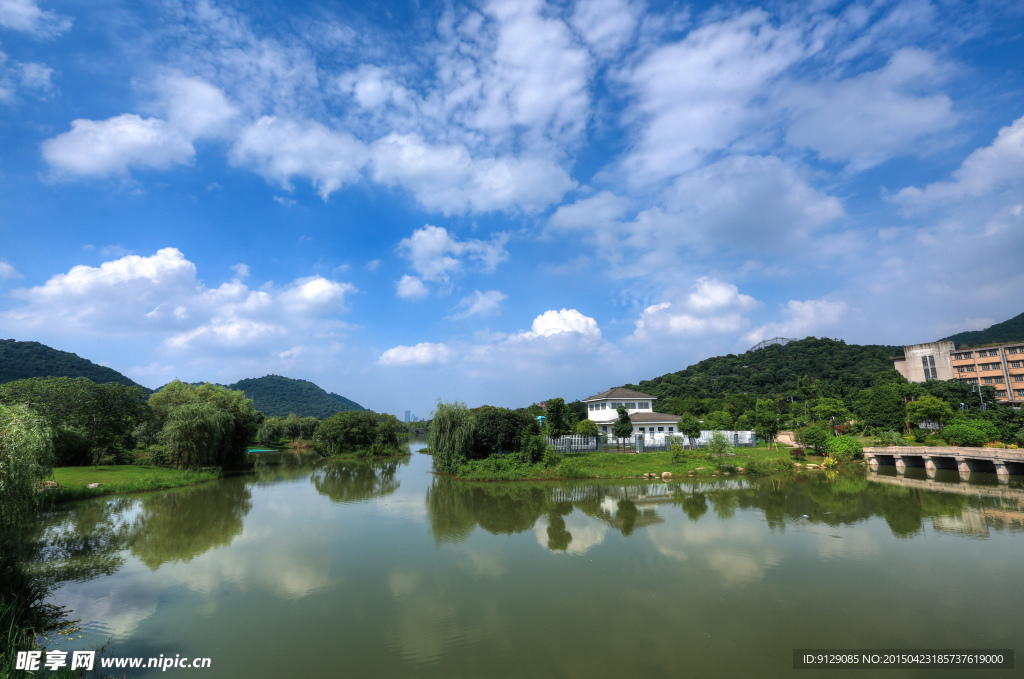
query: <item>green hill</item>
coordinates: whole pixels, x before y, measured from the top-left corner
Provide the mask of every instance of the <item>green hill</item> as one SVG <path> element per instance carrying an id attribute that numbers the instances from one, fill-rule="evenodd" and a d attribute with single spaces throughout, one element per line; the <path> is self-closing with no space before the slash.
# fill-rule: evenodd
<path id="1" fill-rule="evenodd" d="M 312 382 L 275 375 L 268 375 L 260 378 L 253 378 L 241 380 L 229 386 L 230 389 L 241 390 L 254 401 L 254 407 L 268 416 L 286 416 L 292 413 L 302 416 L 328 417 L 340 411 L 367 410 L 354 401 L 333 393 L 329 393 Z"/>
<path id="2" fill-rule="evenodd" d="M 57 350 L 38 342 L 9 340 L 0 340 L 0 383 L 36 377 L 84 377 L 96 383 L 116 382 L 131 386 L 140 386 L 132 380 L 111 368 L 98 365 L 73 353 Z"/>
<path id="3" fill-rule="evenodd" d="M 961 332 L 942 339 L 953 341 L 957 348 L 979 346 L 989 344 L 993 344 L 1024 341 L 1024 312 L 1015 317 L 1003 322 L 995 324 L 982 330 Z"/>
<path id="4" fill-rule="evenodd" d="M 702 398 L 729 393 L 744 393 L 756 396 L 783 394 L 797 391 L 799 378 L 806 376 L 832 386 L 834 391 L 843 392 L 870 386 L 877 381 L 892 379 L 898 374 L 893 367 L 892 356 L 902 354 L 902 347 L 875 345 L 855 345 L 832 339 L 809 337 L 783 345 L 774 345 L 737 355 L 733 354 L 706 359 L 683 370 L 625 386 L 662 398 L 690 396 Z"/>

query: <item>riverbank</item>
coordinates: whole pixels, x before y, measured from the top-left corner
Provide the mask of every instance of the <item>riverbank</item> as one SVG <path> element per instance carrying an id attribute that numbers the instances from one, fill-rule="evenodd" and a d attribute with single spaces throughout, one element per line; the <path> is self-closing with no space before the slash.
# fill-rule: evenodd
<path id="1" fill-rule="evenodd" d="M 674 462 L 670 451 L 630 453 L 589 452 L 559 455 L 555 464 L 526 464 L 514 456 L 496 457 L 470 461 L 461 467 L 456 477 L 463 480 L 485 481 L 545 480 L 591 478 L 608 479 L 643 478 L 645 474 L 660 477 L 667 471 L 674 477 L 688 476 L 703 477 L 750 474 L 766 475 L 819 468 L 824 458 L 809 455 L 800 461 L 792 460 L 789 447 L 760 445 L 752 448 L 735 448 L 734 455 L 711 459 L 699 451 L 686 451 Z"/>
<path id="2" fill-rule="evenodd" d="M 47 497 L 57 503 L 105 495 L 160 490 L 209 482 L 221 478 L 222 472 L 218 467 L 200 471 L 179 470 L 151 465 L 104 465 L 105 466 L 58 467 L 53 470 L 53 479 L 60 486 L 46 489 Z M 99 486 L 90 487 L 93 483 Z"/>

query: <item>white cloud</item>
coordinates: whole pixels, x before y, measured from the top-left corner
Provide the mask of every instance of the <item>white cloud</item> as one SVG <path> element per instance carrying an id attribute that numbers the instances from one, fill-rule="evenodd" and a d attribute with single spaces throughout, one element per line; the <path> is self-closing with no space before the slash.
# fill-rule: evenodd
<path id="1" fill-rule="evenodd" d="M 0 50 L 0 103 L 10 104 L 17 101 L 19 92 L 29 91 L 34 93 L 38 96 L 44 96 L 54 89 L 51 81 L 53 70 L 43 64 L 34 62 L 21 62 L 9 59 L 6 53 Z"/>
<path id="2" fill-rule="evenodd" d="M 953 173 L 953 180 L 931 183 L 923 189 L 908 187 L 900 191 L 892 200 L 906 208 L 932 207 L 967 197 L 976 198 L 986 196 L 1006 187 L 1015 186 L 1024 178 L 1024 117 L 1020 117 L 1008 126 L 1001 128 L 992 144 L 973 151 Z"/>
<path id="3" fill-rule="evenodd" d="M 848 306 L 844 301 L 811 300 L 803 301 L 790 300 L 783 309 L 783 318 L 781 322 L 768 323 L 752 330 L 743 337 L 745 343 L 756 343 L 762 340 L 778 336 L 801 339 L 806 336 L 834 327 L 847 316 Z"/>
<path id="4" fill-rule="evenodd" d="M 249 277 L 251 273 L 249 266 L 243 263 L 239 263 L 234 265 L 230 267 L 235 273 L 239 279 L 243 280 Z"/>
<path id="5" fill-rule="evenodd" d="M 625 125 L 638 129 L 637 141 L 622 162 L 631 183 L 643 185 L 676 176 L 699 166 L 710 154 L 727 149 L 742 136 L 753 131 L 751 127 L 762 115 L 758 99 L 764 95 L 771 81 L 806 54 L 803 37 L 797 29 L 773 27 L 765 11 L 753 10 L 735 17 L 709 23 L 690 32 L 681 41 L 655 48 L 633 68 L 619 75 L 637 98 L 626 113 Z"/>
<path id="6" fill-rule="evenodd" d="M 354 286 L 316 276 L 301 278 L 279 288 L 269 284 L 254 291 L 237 279 L 209 289 L 197 277 L 196 267 L 176 248 L 165 248 L 150 256 L 128 255 L 95 267 L 81 265 L 50 278 L 43 285 L 15 290 L 11 295 L 22 303 L 1 314 L 5 324 L 25 332 L 109 337 L 152 336 L 163 340 L 163 348 L 169 351 L 272 349 L 290 347 L 314 332 L 326 337 L 345 328 L 336 318 L 345 310 L 345 296 L 356 291 Z"/>
<path id="7" fill-rule="evenodd" d="M 406 299 L 420 299 L 429 295 L 429 290 L 420 278 L 408 275 L 404 275 L 396 285 L 396 294 L 400 297 Z"/>
<path id="8" fill-rule="evenodd" d="M 71 130 L 43 143 L 43 155 L 46 161 L 57 170 L 68 174 L 100 176 L 126 173 L 130 167 L 138 168 L 167 169 L 175 165 L 185 165 L 191 163 L 194 153 L 194 147 L 189 139 L 160 119 L 141 117 L 135 114 L 123 114 L 103 121 L 80 119 L 73 121 Z"/>
<path id="9" fill-rule="evenodd" d="M 72 24 L 69 18 L 59 15 L 52 11 L 40 9 L 37 0 L 0 0 L 0 26 L 28 33 L 37 37 L 44 38 L 54 37 L 69 30 Z"/>
<path id="10" fill-rule="evenodd" d="M 686 294 L 679 294 L 674 301 L 666 301 L 646 307 L 635 323 L 636 328 L 630 340 L 637 341 L 667 340 L 672 341 L 680 336 L 696 336 L 714 333 L 735 333 L 748 326 L 749 322 L 743 313 L 759 306 L 759 302 L 752 297 L 741 293 L 736 285 L 707 277 L 700 277 Z"/>
<path id="11" fill-rule="evenodd" d="M 71 130 L 43 142 L 42 149 L 44 159 L 60 174 L 86 176 L 107 176 L 113 174 L 126 174 L 130 168 L 168 169 L 176 165 L 189 165 L 195 156 L 194 140 L 225 135 L 238 111 L 219 89 L 202 80 L 174 74 L 161 78 L 156 85 L 159 100 L 157 107 L 165 112 L 167 118 L 145 117 L 129 112 L 104 120 L 76 119 L 71 124 Z"/>
<path id="12" fill-rule="evenodd" d="M 491 290 L 484 292 L 475 289 L 472 294 L 460 300 L 456 308 L 461 310 L 447 318 L 454 320 L 459 320 L 478 315 L 494 315 L 499 314 L 502 300 L 508 299 L 506 295 L 497 290 Z"/>
<path id="13" fill-rule="evenodd" d="M 228 132 L 233 121 L 239 114 L 238 108 L 230 102 L 222 90 L 199 78 L 184 76 L 180 74 L 170 74 L 160 79 L 157 85 L 161 109 L 165 111 L 168 124 L 190 139 L 206 138 L 223 136 Z"/>
<path id="14" fill-rule="evenodd" d="M 0 280 L 19 278 L 23 277 L 15 268 L 14 266 L 3 260 L 0 260 Z"/>
<path id="15" fill-rule="evenodd" d="M 250 165 L 269 181 L 275 181 L 288 190 L 292 189 L 291 179 L 296 176 L 308 177 L 322 198 L 326 199 L 345 184 L 357 182 L 367 158 L 365 146 L 350 134 L 334 131 L 315 121 L 291 121 L 268 116 L 261 118 L 243 129 L 231 151 L 231 161 L 237 165 Z"/>
<path id="16" fill-rule="evenodd" d="M 602 58 L 610 58 L 619 53 L 632 37 L 636 29 L 642 8 L 639 3 L 631 3 L 626 0 L 577 0 L 570 22 L 583 38 L 594 54 Z"/>
<path id="17" fill-rule="evenodd" d="M 584 315 L 575 309 L 564 309 L 558 310 L 548 310 L 534 319 L 530 331 L 520 333 L 514 337 L 518 339 L 534 339 L 540 337 L 550 337 L 556 335 L 568 333 L 575 333 L 589 339 L 597 340 L 601 339 L 601 331 L 595 319 Z"/>
<path id="18" fill-rule="evenodd" d="M 897 51 L 883 68 L 839 81 L 791 82 L 779 87 L 777 103 L 793 113 L 785 139 L 790 145 L 813 149 L 824 159 L 849 163 L 851 170 L 864 170 L 896 155 L 914 151 L 923 136 L 950 129 L 960 117 L 953 111 L 951 99 L 944 94 L 924 94 L 950 70 L 938 61 L 935 55 L 918 49 L 906 48 Z"/>
<path id="19" fill-rule="evenodd" d="M 447 363 L 452 360 L 454 353 L 449 347 L 442 343 L 434 343 L 424 342 L 413 346 L 398 346 L 384 351 L 378 361 L 382 365 L 423 365 L 439 363 Z"/>
<path id="20" fill-rule="evenodd" d="M 371 148 L 373 180 L 387 186 L 399 186 L 410 191 L 419 203 L 428 209 L 441 211 L 446 214 L 503 210 L 517 207 L 530 212 L 540 210 L 559 200 L 575 183 L 565 171 L 552 161 L 537 157 L 490 157 L 474 158 L 463 145 L 429 145 L 419 135 L 392 133 L 374 142 Z"/>
<path id="21" fill-rule="evenodd" d="M 398 252 L 409 261 L 411 267 L 422 279 L 433 282 L 447 282 L 450 276 L 455 275 L 462 271 L 467 261 L 471 262 L 484 272 L 493 272 L 498 264 L 508 258 L 508 252 L 503 248 L 508 239 L 505 233 L 494 233 L 490 241 L 472 239 L 458 240 L 444 228 L 426 224 L 398 244 Z"/>

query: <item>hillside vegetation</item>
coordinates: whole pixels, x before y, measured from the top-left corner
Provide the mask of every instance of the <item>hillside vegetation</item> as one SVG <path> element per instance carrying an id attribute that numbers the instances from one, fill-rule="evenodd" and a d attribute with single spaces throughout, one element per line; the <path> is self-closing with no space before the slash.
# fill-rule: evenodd
<path id="1" fill-rule="evenodd" d="M 98 365 L 73 353 L 58 350 L 37 342 L 8 339 L 0 341 L 0 383 L 4 383 L 38 377 L 68 377 L 73 378 L 84 377 L 98 384 L 114 382 L 130 386 L 140 386 L 132 380 L 120 373 L 110 368 Z"/>
<path id="2" fill-rule="evenodd" d="M 1003 343 L 1024 341 L 1024 312 L 1015 317 L 1003 322 L 995 324 L 982 330 L 962 332 L 943 338 L 954 342 L 957 348 L 979 346 L 989 344 Z"/>
<path id="3" fill-rule="evenodd" d="M 329 393 L 314 383 L 305 380 L 289 378 L 277 375 L 269 375 L 259 378 L 243 379 L 229 386 L 230 389 L 243 391 L 247 397 L 254 400 L 254 408 L 269 416 L 286 416 L 290 414 L 326 418 L 342 411 L 362 411 L 366 409 L 358 403 L 337 394 Z"/>
<path id="4" fill-rule="evenodd" d="M 725 394 L 746 394 L 754 396 L 772 396 L 797 392 L 800 386 L 799 379 L 808 377 L 840 396 L 878 383 L 897 379 L 898 375 L 893 366 L 893 355 L 902 354 L 902 348 L 879 345 L 856 345 L 833 339 L 808 337 L 785 345 L 774 345 L 758 350 L 706 359 L 683 370 L 624 386 L 665 399 L 673 397 L 691 397 L 704 398 Z"/>

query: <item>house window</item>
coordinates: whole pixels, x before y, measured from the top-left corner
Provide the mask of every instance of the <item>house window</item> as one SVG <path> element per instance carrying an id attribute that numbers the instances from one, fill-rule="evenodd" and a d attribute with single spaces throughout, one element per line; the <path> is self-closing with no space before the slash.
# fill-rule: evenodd
<path id="1" fill-rule="evenodd" d="M 661 432 L 665 431 L 664 430 L 664 427 L 658 427 L 658 431 Z"/>
<path id="2" fill-rule="evenodd" d="M 1011 361 L 1010 363 L 1010 367 L 1013 368 L 1021 368 L 1022 366 L 1022 362 L 1020 361 Z"/>
<path id="3" fill-rule="evenodd" d="M 607 402 L 602 402 L 601 405 L 601 409 L 607 409 Z"/>
<path id="4" fill-rule="evenodd" d="M 670 432 L 670 433 L 674 431 L 674 427 L 673 426 L 669 426 L 668 428 L 668 432 Z"/>
<path id="5" fill-rule="evenodd" d="M 1000 384 L 1004 383 L 1004 378 L 1002 377 L 995 377 L 994 379 L 996 384 Z"/>
<path id="6" fill-rule="evenodd" d="M 975 366 L 973 365 L 969 365 L 967 366 L 966 367 L 966 371 L 969 372 L 975 372 Z"/>
<path id="7" fill-rule="evenodd" d="M 967 381 L 968 383 L 973 384 L 978 384 L 978 378 L 969 378 Z"/>
<path id="8" fill-rule="evenodd" d="M 1024 389 L 1019 389 L 1014 391 L 1017 396 L 1024 397 Z"/>
<path id="9" fill-rule="evenodd" d="M 1019 349 L 1018 347 L 1011 347 L 1006 349 L 1006 353 L 1011 354 L 1017 354 Z"/>
<path id="10" fill-rule="evenodd" d="M 1014 375 L 1013 377 L 1013 381 L 1016 382 L 1024 382 L 1024 375 Z"/>
<path id="11" fill-rule="evenodd" d="M 1006 391 L 1004 390 L 997 390 L 996 392 L 997 398 L 1005 398 L 1006 396 Z"/>
<path id="12" fill-rule="evenodd" d="M 964 368 L 963 366 L 959 366 L 955 369 L 958 373 L 962 373 L 965 372 Z"/>
<path id="13" fill-rule="evenodd" d="M 636 408 L 636 403 L 634 402 L 627 402 L 625 405 L 626 408 L 630 410 L 635 410 Z"/>
<path id="14" fill-rule="evenodd" d="M 983 378 L 983 383 L 986 384 L 993 384 L 993 379 L 991 378 Z"/>

